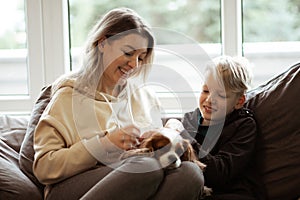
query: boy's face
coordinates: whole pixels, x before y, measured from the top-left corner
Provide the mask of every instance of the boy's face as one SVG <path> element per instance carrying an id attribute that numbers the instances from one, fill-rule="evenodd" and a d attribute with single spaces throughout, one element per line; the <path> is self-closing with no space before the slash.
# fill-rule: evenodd
<path id="1" fill-rule="evenodd" d="M 220 85 L 218 81 L 213 77 L 211 73 L 208 73 L 205 78 L 205 82 L 202 88 L 199 100 L 199 108 L 202 115 L 204 119 L 202 123 L 204 125 L 209 125 L 216 124 L 223 120 L 227 114 L 231 112 L 235 109 L 238 109 L 242 107 L 244 102 L 244 95 L 240 96 L 230 91 L 226 91 L 224 87 Z"/>

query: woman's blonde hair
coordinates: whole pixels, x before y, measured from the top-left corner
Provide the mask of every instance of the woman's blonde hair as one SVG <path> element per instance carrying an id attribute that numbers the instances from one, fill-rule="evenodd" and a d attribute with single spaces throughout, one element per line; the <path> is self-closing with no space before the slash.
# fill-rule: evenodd
<path id="1" fill-rule="evenodd" d="M 136 73 L 136 75 L 143 75 L 143 80 L 145 80 L 151 69 L 151 65 L 153 61 L 153 49 L 155 41 L 150 29 L 150 28 L 142 18 L 134 11 L 128 8 L 117 8 L 110 11 L 102 17 L 102 19 L 93 27 L 88 36 L 83 54 L 82 63 L 80 70 L 69 75 L 63 76 L 54 83 L 52 88 L 52 95 L 61 86 L 66 79 L 76 79 L 76 89 L 83 91 L 85 91 L 87 87 L 90 91 L 95 91 L 101 81 L 101 77 L 105 69 L 103 63 L 102 54 L 97 46 L 105 39 L 110 40 L 117 40 L 127 35 L 132 33 L 140 35 L 148 40 L 147 56 L 143 60 L 143 67 L 140 67 Z"/>
<path id="2" fill-rule="evenodd" d="M 248 60 L 244 57 L 219 56 L 221 57 L 218 57 L 214 58 L 212 63 L 208 64 L 207 69 L 208 71 L 212 72 L 213 76 L 218 80 L 220 85 L 223 85 L 226 91 L 230 91 L 239 95 L 245 94 L 246 92 L 250 87 L 250 86 L 252 79 L 252 74 L 250 68 L 250 64 Z"/>

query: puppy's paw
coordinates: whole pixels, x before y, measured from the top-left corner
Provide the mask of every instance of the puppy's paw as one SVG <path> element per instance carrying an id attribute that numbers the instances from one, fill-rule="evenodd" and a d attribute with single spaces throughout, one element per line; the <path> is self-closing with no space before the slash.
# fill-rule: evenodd
<path id="1" fill-rule="evenodd" d="M 207 188 L 209 187 L 204 186 L 201 194 L 199 197 L 199 200 L 210 199 L 210 195 L 211 197 L 213 192 L 212 188 Z"/>
<path id="2" fill-rule="evenodd" d="M 197 160 L 192 161 L 195 162 L 202 171 L 204 171 L 206 167 L 207 166 L 203 163 Z"/>
<path id="3" fill-rule="evenodd" d="M 212 188 L 211 188 L 204 186 L 203 191 L 203 196 L 211 196 L 213 192 Z"/>

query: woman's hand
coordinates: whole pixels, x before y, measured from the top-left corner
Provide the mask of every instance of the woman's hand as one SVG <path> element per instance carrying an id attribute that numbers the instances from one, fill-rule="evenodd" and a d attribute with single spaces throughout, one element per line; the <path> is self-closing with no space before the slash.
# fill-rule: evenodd
<path id="1" fill-rule="evenodd" d="M 108 134 L 107 135 L 108 139 L 117 146 L 122 149 L 127 150 L 137 148 L 135 147 L 139 144 L 140 136 L 140 130 L 136 127 L 134 125 L 130 125 L 120 129 L 116 129 L 116 130 Z"/>

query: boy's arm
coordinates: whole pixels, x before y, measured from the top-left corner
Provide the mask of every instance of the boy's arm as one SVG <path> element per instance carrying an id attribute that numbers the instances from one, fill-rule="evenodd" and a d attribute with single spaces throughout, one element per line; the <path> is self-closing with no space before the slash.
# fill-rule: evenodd
<path id="1" fill-rule="evenodd" d="M 225 189 L 230 183 L 233 179 L 237 179 L 241 175 L 245 174 L 247 167 L 250 163 L 254 152 L 256 139 L 256 124 L 253 118 L 244 118 L 237 121 L 238 126 L 233 125 L 225 130 L 225 138 L 227 133 L 233 136 L 229 138 L 225 139 L 218 144 L 218 150 L 214 155 L 210 154 L 199 160 L 207 165 L 204 174 L 206 185 L 210 187 L 220 187 Z M 232 131 L 236 132 L 234 134 L 228 133 Z"/>

